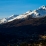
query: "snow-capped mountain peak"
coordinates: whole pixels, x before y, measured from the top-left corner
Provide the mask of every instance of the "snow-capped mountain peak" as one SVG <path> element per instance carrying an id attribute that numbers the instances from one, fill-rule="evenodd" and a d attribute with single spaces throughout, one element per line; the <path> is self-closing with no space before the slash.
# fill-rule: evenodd
<path id="1" fill-rule="evenodd" d="M 2 18 L 4 19 L 0 19 L 0 25 L 2 23 L 6 23 L 7 22 L 6 18 Z"/>
<path id="2" fill-rule="evenodd" d="M 9 22 L 11 20 L 18 16 L 19 15 L 13 15 L 15 14 L 11 15 L 10 17 L 6 18 L 0 19 L 0 24 Z"/>
<path id="3" fill-rule="evenodd" d="M 5 19 L 9 20 L 14 19 L 14 18 L 18 16 L 19 15 L 13 15 L 15 14 L 12 15 L 9 17 Z"/>
<path id="4" fill-rule="evenodd" d="M 9 18 L 15 16 L 14 14 L 10 16 L 9 17 Z"/>
<path id="5" fill-rule="evenodd" d="M 46 9 L 46 6 L 44 5 L 40 7 L 38 8 L 40 9 Z"/>
<path id="6" fill-rule="evenodd" d="M 30 10 L 25 13 L 28 13 L 33 12 Z"/>

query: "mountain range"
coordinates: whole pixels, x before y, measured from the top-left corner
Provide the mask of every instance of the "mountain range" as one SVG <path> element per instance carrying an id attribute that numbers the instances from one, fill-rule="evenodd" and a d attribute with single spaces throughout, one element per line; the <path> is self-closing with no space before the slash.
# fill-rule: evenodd
<path id="1" fill-rule="evenodd" d="M 45 35 L 46 37 L 46 6 L 42 6 L 40 7 L 36 10 L 32 11 L 31 10 L 26 12 L 26 13 L 19 15 L 13 15 L 7 18 L 1 19 L 0 20 L 0 40 L 1 40 L 0 43 L 3 44 L 1 42 L 6 43 L 14 43 L 15 42 L 16 43 L 27 42 L 32 40 L 36 42 L 37 41 L 39 41 L 41 39 L 42 40 L 42 39 L 41 37 L 40 39 L 40 35 Z M 35 39 L 36 40 L 34 40 L 34 39 Z"/>
<path id="2" fill-rule="evenodd" d="M 42 6 L 37 9 L 32 11 L 30 10 L 24 13 L 25 14 L 17 15 L 13 15 L 7 18 L 0 19 L 0 24 L 10 22 L 17 19 L 21 19 L 22 20 L 28 18 L 28 17 L 37 18 L 45 17 L 46 15 L 46 6 L 42 5 L 44 6 Z"/>

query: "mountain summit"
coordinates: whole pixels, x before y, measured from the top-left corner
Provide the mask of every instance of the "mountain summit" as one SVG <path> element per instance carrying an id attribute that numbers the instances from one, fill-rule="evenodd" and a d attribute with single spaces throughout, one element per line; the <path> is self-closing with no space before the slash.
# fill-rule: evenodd
<path id="1" fill-rule="evenodd" d="M 25 14 L 17 15 L 13 15 L 9 17 L 4 19 L 0 19 L 0 24 L 10 22 L 17 19 L 21 19 L 22 20 L 28 18 L 26 17 L 33 18 L 38 18 L 45 17 L 46 15 L 46 6 L 42 5 L 44 6 L 42 6 L 37 9 L 32 11 L 30 10 L 24 13 Z"/>

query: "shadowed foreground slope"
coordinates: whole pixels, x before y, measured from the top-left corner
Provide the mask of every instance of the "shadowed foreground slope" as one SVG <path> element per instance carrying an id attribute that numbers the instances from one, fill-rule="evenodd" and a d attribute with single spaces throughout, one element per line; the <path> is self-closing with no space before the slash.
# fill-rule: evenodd
<path id="1" fill-rule="evenodd" d="M 32 41 L 33 42 L 37 42 L 35 41 L 39 42 L 40 40 L 39 41 L 40 37 L 38 36 L 42 35 L 46 35 L 46 17 L 42 17 L 44 18 L 34 18 L 28 19 L 28 18 L 24 20 L 15 20 L 11 22 L 0 25 L 0 44 L 8 44 L 8 43 L 12 44 L 16 43 L 17 44 L 24 42 L 30 43 Z M 42 38 L 41 37 L 41 39 L 42 39 Z M 31 40 L 32 39 L 34 40 Z"/>

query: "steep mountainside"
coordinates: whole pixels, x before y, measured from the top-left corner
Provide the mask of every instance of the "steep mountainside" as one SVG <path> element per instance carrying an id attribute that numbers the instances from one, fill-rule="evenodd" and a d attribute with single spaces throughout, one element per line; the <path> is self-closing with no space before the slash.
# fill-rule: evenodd
<path id="1" fill-rule="evenodd" d="M 30 42 L 38 42 L 45 39 L 41 39 L 44 37 L 40 38 L 40 35 L 45 35 L 46 36 L 46 6 L 42 6 L 42 7 L 40 7 L 40 8 L 34 11 L 29 11 L 25 13 L 23 15 L 19 15 L 19 16 L 12 16 L 12 17 L 6 19 L 5 17 L 5 18 L 0 21 L 1 24 L 0 24 L 0 46 L 3 44 L 4 45 L 4 44 L 7 44 L 10 43 L 10 44 L 14 44 L 15 43 L 16 44 L 17 43 L 18 44 L 22 43 L 22 42 L 26 42 L 29 43 L 29 40 Z M 3 24 L 1 23 L 2 20 Z M 46 43 L 46 41 L 45 42 Z M 5 20 L 5 21 L 4 21 Z M 5 23 L 4 23 L 5 22 Z"/>
<path id="2" fill-rule="evenodd" d="M 11 22 L 0 25 L 0 41 L 1 45 L 3 42 L 5 44 L 10 43 L 10 44 L 14 43 L 18 43 L 25 42 L 25 41 L 29 43 L 29 40 L 31 42 L 32 41 L 36 42 L 37 41 L 41 41 L 39 39 L 41 38 L 39 36 L 42 35 L 46 35 L 46 17 L 42 17 L 44 18 L 36 18 L 28 19 L 21 21 L 23 20 L 15 20 Z M 34 39 L 35 39 L 35 40 L 34 41 Z M 41 40 L 42 40 L 43 39 L 41 39 Z M 2 43 L 1 44 L 1 42 L 2 42 Z"/>
<path id="3" fill-rule="evenodd" d="M 16 34 L 20 34 L 24 36 L 24 35 L 20 33 L 27 33 L 28 35 L 28 31 L 30 35 L 32 31 L 33 32 L 36 33 L 36 32 L 40 34 L 46 34 L 46 17 L 42 17 L 44 18 L 36 18 L 28 19 L 21 21 L 23 20 L 15 20 L 11 22 L 0 25 L 0 32 L 4 33 L 8 34 L 6 33 L 11 34 L 9 33 L 13 34 L 12 33 L 16 35 Z"/>

